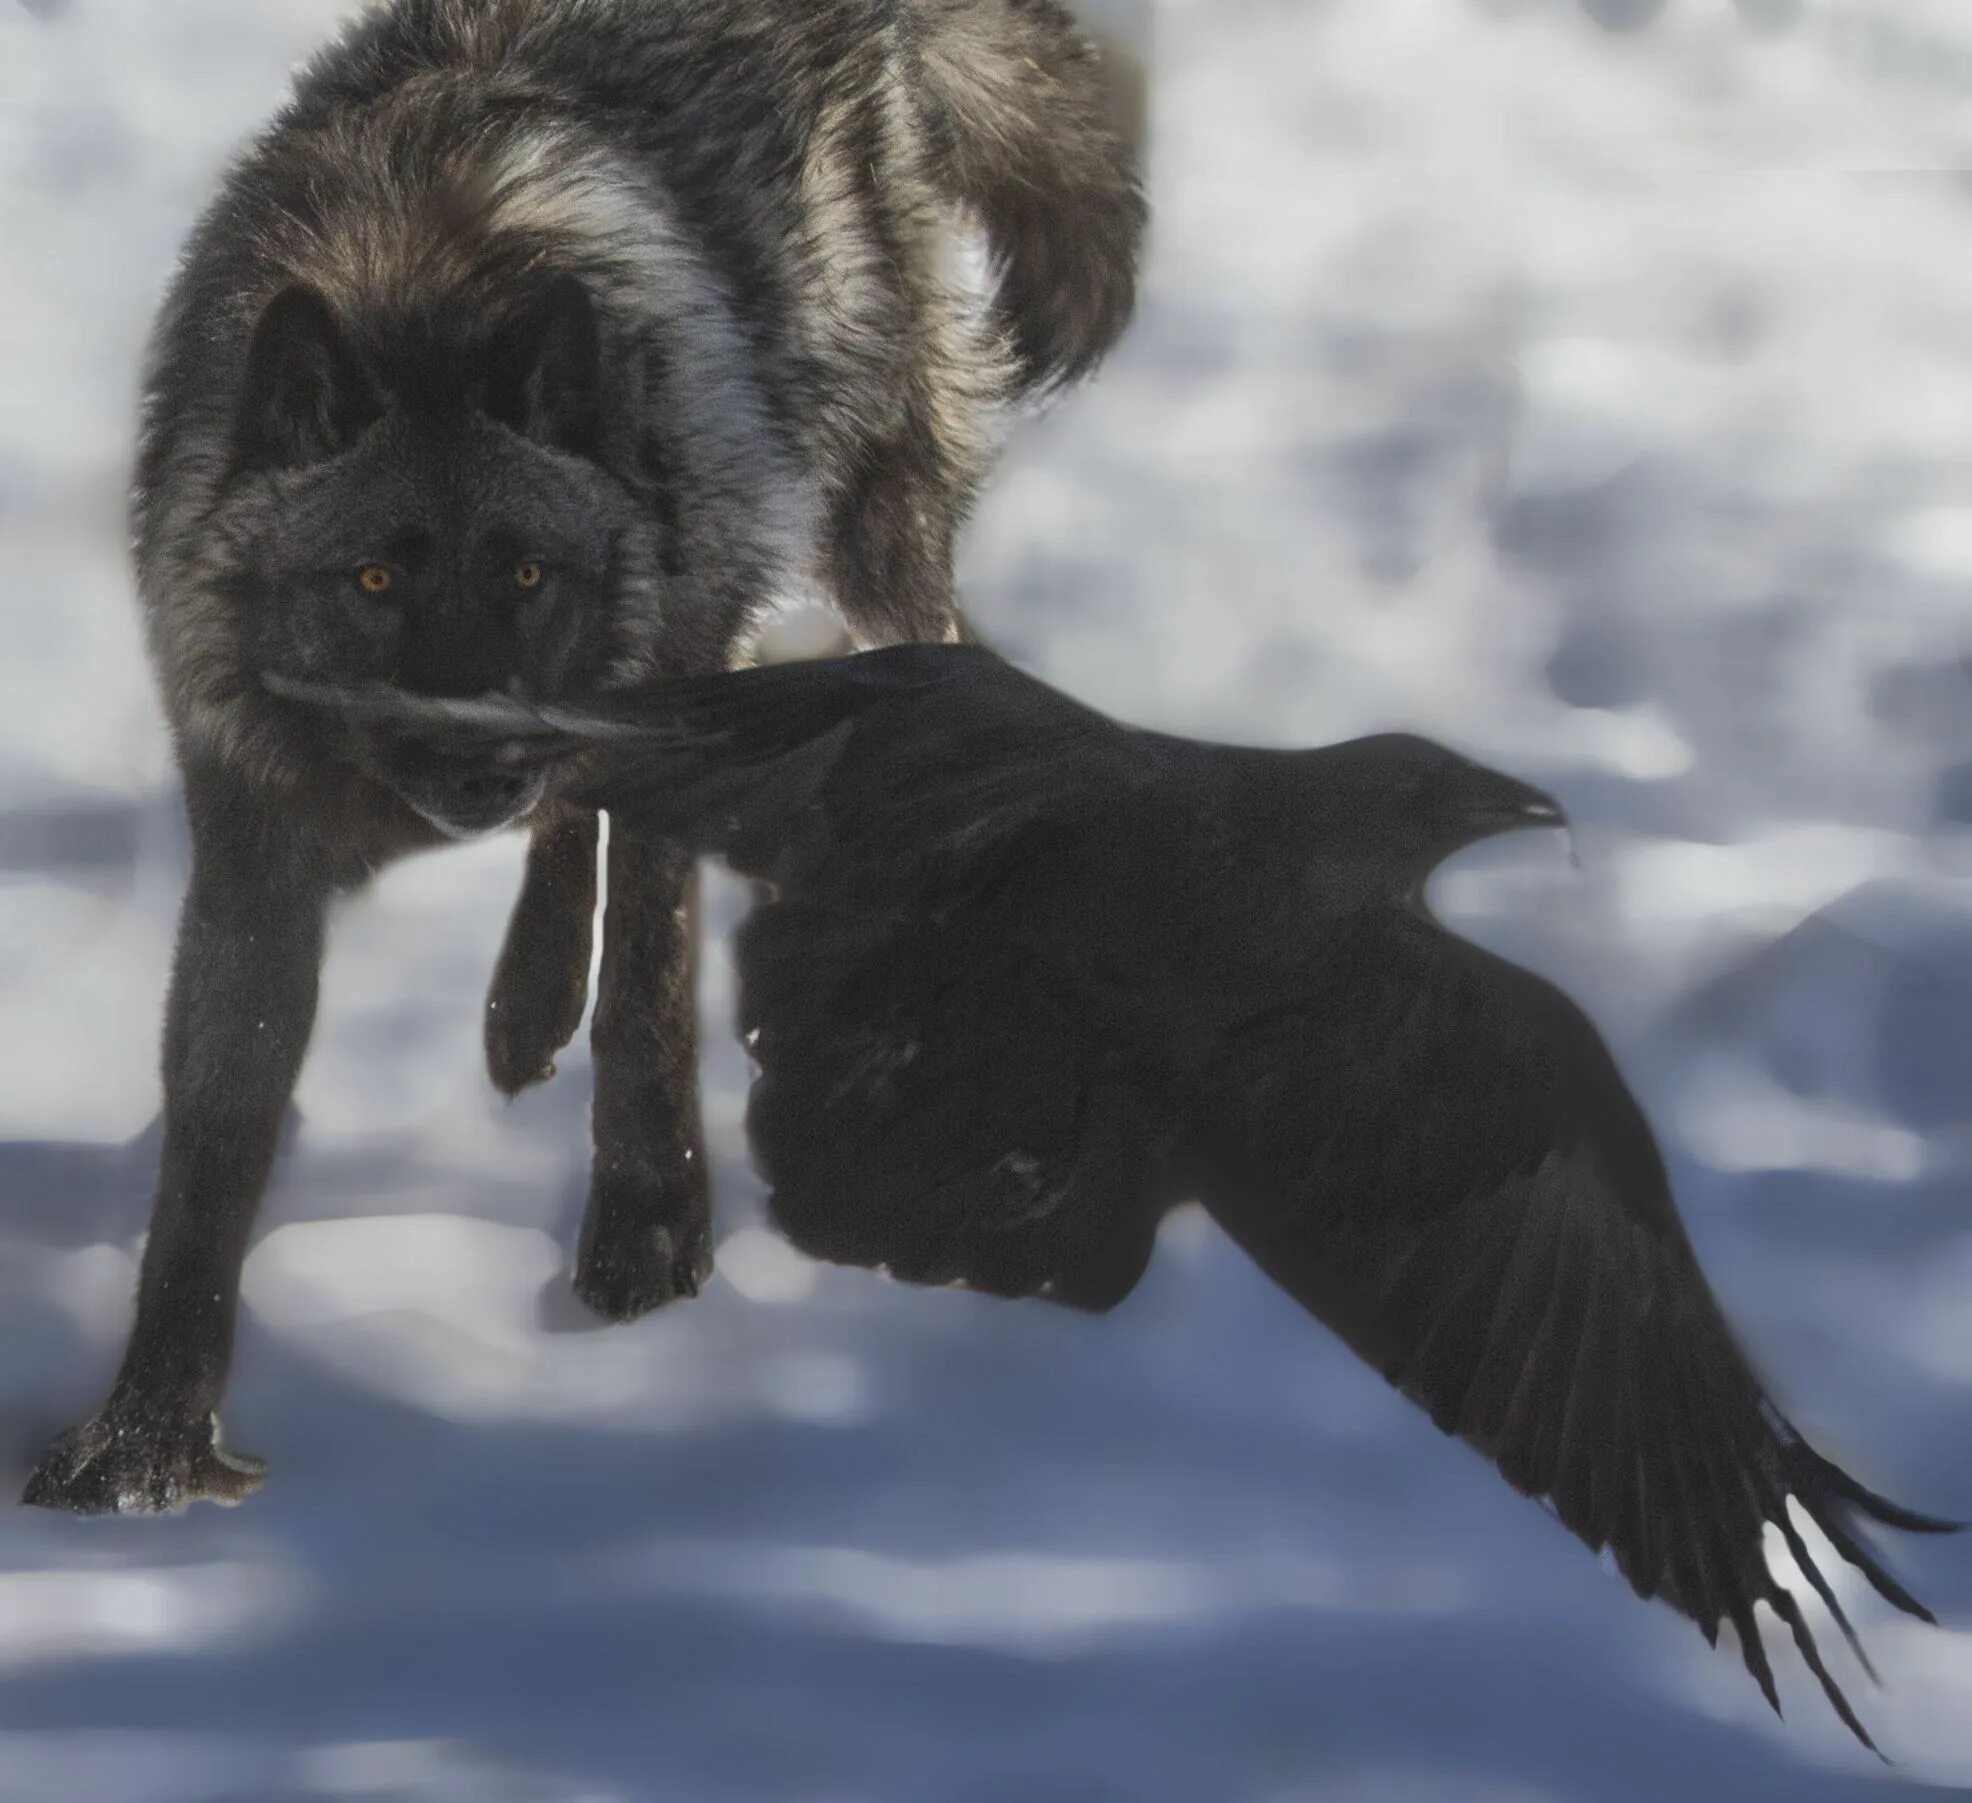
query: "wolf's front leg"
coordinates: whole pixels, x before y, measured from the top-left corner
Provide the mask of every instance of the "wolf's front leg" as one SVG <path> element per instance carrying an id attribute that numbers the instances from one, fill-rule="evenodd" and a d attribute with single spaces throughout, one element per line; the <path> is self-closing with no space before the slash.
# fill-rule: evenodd
<path id="1" fill-rule="evenodd" d="M 534 829 L 522 887 L 488 995 L 483 1035 L 488 1069 L 494 1084 L 508 1097 L 553 1075 L 553 1059 L 577 1031 L 587 1001 L 596 895 L 598 827 L 594 812 L 556 817 Z"/>
<path id="2" fill-rule="evenodd" d="M 629 1321 L 674 1298 L 695 1294 L 712 1272 L 712 1242 L 709 1191 L 697 1092 L 695 997 L 695 885 L 691 857 L 674 843 L 637 838 L 611 821 L 603 951 L 592 1039 L 595 1077 L 592 1184 L 576 1263 L 575 1290 L 586 1306 L 609 1321 Z"/>
<path id="3" fill-rule="evenodd" d="M 281 1124 L 313 1025 L 327 901 L 327 886 L 298 867 L 272 868 L 263 848 L 198 842 L 196 815 L 194 873 L 181 918 L 163 1038 L 164 1126 L 160 1179 L 141 1270 L 135 1325 L 112 1393 L 95 1417 L 55 1441 L 29 1480 L 24 1502 L 85 1513 L 169 1511 L 197 1499 L 234 1503 L 260 1485 L 264 1467 L 219 1445 L 217 1414 L 231 1353 L 239 1280 L 249 1232 L 270 1170 Z"/>

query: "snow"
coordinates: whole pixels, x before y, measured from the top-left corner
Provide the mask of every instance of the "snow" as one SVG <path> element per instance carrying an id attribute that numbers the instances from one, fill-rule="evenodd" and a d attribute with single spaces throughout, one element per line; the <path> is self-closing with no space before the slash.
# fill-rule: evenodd
<path id="1" fill-rule="evenodd" d="M 1505 764 L 1559 794 L 1577 823 L 1582 870 L 1530 838 L 1478 849 L 1443 873 L 1434 897 L 1468 932 L 1562 980 L 1595 1012 L 1662 1129 L 1695 1241 L 1762 1370 L 1823 1449 L 1913 1507 L 1972 1513 L 1972 1229 L 1963 1203 L 1972 1166 L 1972 511 L 1972 20 L 1960 1 L 1191 0 L 1156 14 L 1155 245 L 1142 319 L 1102 380 L 1023 432 L 967 540 L 967 590 L 986 633 L 1052 681 L 1148 726 L 1286 744 L 1403 725 Z M 591 1327 L 564 1294 L 585 1172 L 586 1053 L 510 1107 L 479 1071 L 478 1009 L 520 865 L 511 839 L 403 865 L 339 921 L 296 1131 L 249 1262 L 228 1438 L 271 1460 L 268 1488 L 241 1508 L 149 1523 L 0 1514 L 0 1800 L 403 1799 L 1038 1800 L 1869 1798 L 1890 1782 L 1829 1717 L 1789 1647 L 1774 1645 L 1789 1720 L 1774 1722 L 1734 1659 L 1628 1589 L 1331 1344 L 1200 1221 L 1174 1220 L 1142 1291 L 1107 1321 L 901 1288 L 807 1264 L 765 1229 L 738 1127 L 746 1074 L 723 956 L 706 959 L 707 1081 L 723 1273 L 697 1301 L 623 1330 Z M 142 333 L 172 255 L 213 176 L 338 10 L 332 0 L 78 0 L 0 12 L 0 522 L 8 651 L 0 678 L 0 1480 L 99 1395 L 116 1357 L 155 1155 L 156 1033 L 185 848 L 122 559 L 120 497 Z M 1824 1621 L 1822 1647 L 1906 1781 L 1972 1785 L 1971 1566 L 1962 1543 L 1898 1541 L 1893 1562 L 1948 1627 L 1905 1623 L 1843 1586 L 1886 1683 L 1870 1687 Z M 740 893 L 716 879 L 710 913 L 729 928 Z"/>

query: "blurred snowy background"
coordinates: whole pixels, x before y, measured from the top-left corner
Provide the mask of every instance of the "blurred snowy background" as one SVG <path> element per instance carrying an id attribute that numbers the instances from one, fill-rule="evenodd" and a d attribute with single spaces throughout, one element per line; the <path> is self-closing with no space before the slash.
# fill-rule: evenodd
<path id="1" fill-rule="evenodd" d="M 1553 787 L 1580 822 L 1582 872 L 1529 839 L 1480 849 L 1443 875 L 1437 899 L 1465 929 L 1566 982 L 1605 1026 L 1665 1135 L 1693 1235 L 1731 1312 L 1803 1427 L 1872 1483 L 1923 1509 L 1972 1504 L 1972 20 L 1961 0 L 1201 0 L 1154 17 L 1154 251 L 1141 323 L 1101 381 L 1022 434 L 968 541 L 969 601 L 990 636 L 1043 675 L 1140 723 L 1261 742 L 1306 744 L 1381 725 L 1421 728 Z M 702 1299 L 626 1330 L 572 1333 L 554 1304 L 585 1174 L 586 1057 L 510 1108 L 479 1072 L 478 1008 L 519 868 L 511 840 L 401 866 L 341 919 L 295 1134 L 250 1263 L 229 1430 L 273 1469 L 250 1505 L 156 1524 L 0 1513 L 0 1800 L 158 1803 L 308 1798 L 839 1803 L 1249 1803 L 1877 1797 L 1915 1781 L 1972 1786 L 1972 1548 L 1902 1542 L 1894 1559 L 1949 1629 L 1902 1622 L 1855 1598 L 1885 1689 L 1822 1639 L 1897 1771 L 1850 1746 L 1788 1652 L 1783 1728 L 1727 1653 L 1628 1590 L 1332 1344 L 1196 1220 L 1175 1221 L 1144 1289 L 1106 1322 L 902 1288 L 805 1264 L 760 1227 L 721 955 L 705 971 L 722 1272 Z M 122 558 L 120 509 L 141 337 L 172 256 L 217 170 L 339 10 L 334 0 L 0 0 L 0 1010 L 0 1478 L 11 1495 L 43 1437 L 97 1399 L 119 1351 L 154 1158 L 155 1043 L 184 844 Z"/>

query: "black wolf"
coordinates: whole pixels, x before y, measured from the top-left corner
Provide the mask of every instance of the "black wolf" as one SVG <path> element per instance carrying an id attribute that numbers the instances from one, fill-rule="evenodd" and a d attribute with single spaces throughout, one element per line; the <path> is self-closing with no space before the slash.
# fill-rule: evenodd
<path id="1" fill-rule="evenodd" d="M 1790 1496 L 1890 1603 L 1930 1619 L 1857 1535 L 1859 1517 L 1918 1532 L 1951 1526 L 1888 1504 L 1817 1453 L 1779 1412 L 1738 1346 L 1681 1227 L 1654 1137 L 1599 1034 L 1560 990 L 1445 931 L 1421 900 L 1425 878 L 1452 851 L 1498 832 L 1563 822 L 1552 798 L 1423 740 L 1394 734 L 1297 753 L 1207 745 L 1120 727 L 975 648 L 908 646 L 843 660 L 650 686 L 580 712 L 377 697 L 375 716 L 521 772 L 577 762 L 576 791 L 618 819 L 675 835 L 773 886 L 739 934 L 740 1026 L 758 1066 L 747 1124 L 778 1222 L 809 1254 L 906 1278 L 1108 1309 L 1135 1287 L 1166 1209 L 1195 1196 L 1266 1272 L 1406 1395 L 1616 1564 L 1640 1596 L 1660 1596 L 1712 1638 L 1730 1620 L 1746 1665 L 1778 1709 L 1754 1605 L 1773 1608 L 1847 1726 L 1868 1743 L 1792 1596 L 1768 1570 L 1762 1525 L 1771 1522 L 1853 1646 L 1849 1623 L 1789 1514 Z"/>
<path id="2" fill-rule="evenodd" d="M 721 669 L 764 605 L 817 584 L 865 642 L 953 638 L 952 540 L 986 468 L 998 408 L 1089 372 L 1129 316 L 1144 208 L 1101 67 L 1061 6 L 1038 0 L 399 0 L 361 17 L 301 75 L 293 100 L 235 168 L 192 239 L 157 326 L 134 495 L 139 584 L 183 779 L 195 850 L 164 1030 L 165 1144 L 132 1341 L 108 1403 L 42 1460 L 29 1499 L 76 1509 L 153 1509 L 245 1493 L 259 1473 L 215 1444 L 242 1253 L 311 1026 L 327 902 L 400 854 L 525 818 L 533 829 L 526 877 L 487 1005 L 489 1068 L 509 1093 L 546 1075 L 584 1009 L 597 878 L 596 814 L 561 803 L 545 784 L 353 733 L 329 742 L 306 712 L 267 693 L 263 674 L 396 683 L 431 694 L 562 696 L 661 672 Z M 594 1169 L 576 1288 L 604 1317 L 627 1318 L 700 1285 L 711 1255 L 694 1082 L 687 858 L 665 839 L 612 833 L 595 1049 Z M 971 227 L 984 232 L 986 304 L 965 283 Z"/>

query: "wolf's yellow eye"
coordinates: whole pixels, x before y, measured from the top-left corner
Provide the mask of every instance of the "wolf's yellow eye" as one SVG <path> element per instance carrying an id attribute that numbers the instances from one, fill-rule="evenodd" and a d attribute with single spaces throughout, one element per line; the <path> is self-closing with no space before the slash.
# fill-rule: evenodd
<path id="1" fill-rule="evenodd" d="M 526 561 L 517 565 L 514 573 L 516 585 L 523 589 L 533 589 L 539 586 L 543 577 L 542 565 L 535 561 Z"/>
<path id="2" fill-rule="evenodd" d="M 358 575 L 358 583 L 363 590 L 371 594 L 381 594 L 388 591 L 393 585 L 393 576 L 389 569 L 373 564 L 362 567 Z"/>

